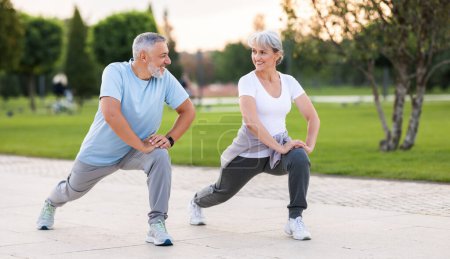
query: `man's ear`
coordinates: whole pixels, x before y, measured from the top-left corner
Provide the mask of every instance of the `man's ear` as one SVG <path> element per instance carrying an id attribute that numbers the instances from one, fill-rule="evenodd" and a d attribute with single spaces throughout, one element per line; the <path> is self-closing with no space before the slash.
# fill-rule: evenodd
<path id="1" fill-rule="evenodd" d="M 145 51 L 141 51 L 139 54 L 139 58 L 143 63 L 147 63 L 149 60 L 149 58 Z"/>

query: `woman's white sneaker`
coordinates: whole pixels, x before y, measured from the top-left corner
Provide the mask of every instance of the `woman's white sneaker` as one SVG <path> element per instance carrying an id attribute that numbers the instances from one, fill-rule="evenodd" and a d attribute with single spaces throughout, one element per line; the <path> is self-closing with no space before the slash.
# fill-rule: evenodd
<path id="1" fill-rule="evenodd" d="M 205 220 L 203 215 L 202 208 L 195 203 L 193 199 L 190 202 L 188 207 L 190 216 L 190 224 L 193 225 L 205 225 Z"/>
<path id="2" fill-rule="evenodd" d="M 310 234 L 302 220 L 302 217 L 298 216 L 300 217 L 294 218 L 296 219 L 289 218 L 287 223 L 285 227 L 285 233 L 293 237 L 294 239 L 299 240 L 310 240 L 311 238 L 311 234 Z"/>

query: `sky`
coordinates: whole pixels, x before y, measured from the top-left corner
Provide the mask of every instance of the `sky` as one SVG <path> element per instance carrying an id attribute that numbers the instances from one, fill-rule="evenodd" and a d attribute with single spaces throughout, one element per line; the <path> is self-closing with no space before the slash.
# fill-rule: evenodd
<path id="1" fill-rule="evenodd" d="M 221 50 L 227 43 L 240 41 L 244 41 L 253 32 L 253 20 L 257 14 L 262 14 L 265 18 L 266 29 L 278 31 L 284 27 L 280 19 L 283 15 L 280 0 L 153 0 L 149 1 L 137 0 L 11 0 L 15 8 L 32 15 L 38 15 L 46 17 L 69 18 L 73 15 L 74 5 L 78 7 L 83 19 L 87 24 L 92 25 L 114 13 L 132 10 L 146 10 L 150 2 L 158 25 L 162 26 L 164 9 L 168 9 L 169 21 L 173 28 L 172 34 L 177 44 L 177 51 L 195 52 L 199 50 Z M 297 10 L 300 16 L 308 15 L 307 7 L 303 6 Z M 300 4 L 307 1 L 300 0 Z"/>

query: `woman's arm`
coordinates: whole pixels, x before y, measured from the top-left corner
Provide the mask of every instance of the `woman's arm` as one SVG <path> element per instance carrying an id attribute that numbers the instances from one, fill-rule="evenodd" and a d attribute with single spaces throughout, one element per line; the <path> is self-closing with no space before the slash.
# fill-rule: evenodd
<path id="1" fill-rule="evenodd" d="M 306 93 L 301 95 L 294 100 L 297 107 L 300 112 L 307 122 L 307 134 L 304 148 L 309 154 L 314 150 L 319 130 L 320 126 L 320 120 L 318 115 L 312 103 Z"/>
<path id="2" fill-rule="evenodd" d="M 239 99 L 241 113 L 244 121 L 247 127 L 253 135 L 257 137 L 259 140 L 270 148 L 282 154 L 286 153 L 294 147 L 294 142 L 289 142 L 284 145 L 280 145 L 270 134 L 260 121 L 256 109 L 256 104 L 254 98 L 250 96 L 243 95 Z"/>

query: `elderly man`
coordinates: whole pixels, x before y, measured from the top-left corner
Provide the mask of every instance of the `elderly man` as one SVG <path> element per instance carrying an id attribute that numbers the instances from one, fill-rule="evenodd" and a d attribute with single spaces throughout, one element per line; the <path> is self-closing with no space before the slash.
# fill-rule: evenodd
<path id="1" fill-rule="evenodd" d="M 37 223 L 37 228 L 41 230 L 53 229 L 55 209 L 86 194 L 94 185 L 106 176 L 120 169 L 129 170 L 143 170 L 147 176 L 147 181 L 149 192 L 150 211 L 148 215 L 149 230 L 146 241 L 158 245 L 172 245 L 173 241 L 166 229 L 165 222 L 167 216 L 171 182 L 171 163 L 167 149 L 173 147 L 176 141 L 187 131 L 195 116 L 195 109 L 186 92 L 177 80 L 165 67 L 171 63 L 166 39 L 159 34 L 149 32 L 138 35 L 132 45 L 133 57 L 129 62 L 118 62 L 109 64 L 103 71 L 100 95 L 99 107 L 89 131 L 82 144 L 71 171 L 67 179 L 58 183 L 50 195 L 46 200 Z M 172 128 L 165 134 L 157 134 L 162 118 L 164 102 L 177 111 L 178 116 Z"/>

